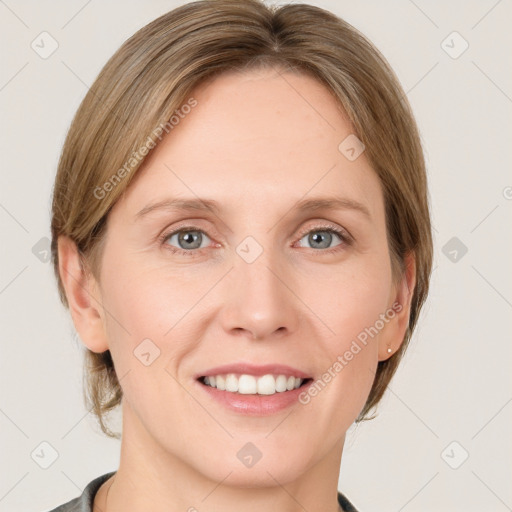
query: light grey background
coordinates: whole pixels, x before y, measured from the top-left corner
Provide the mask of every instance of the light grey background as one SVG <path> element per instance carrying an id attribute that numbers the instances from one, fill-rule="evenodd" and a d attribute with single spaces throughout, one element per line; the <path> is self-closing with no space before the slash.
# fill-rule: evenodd
<path id="1" fill-rule="evenodd" d="M 362 512 L 403 511 L 512 511 L 511 471 L 512 451 L 511 321 L 512 298 L 511 247 L 512 194 L 511 153 L 512 136 L 511 0 L 467 1 L 326 1 L 309 2 L 335 12 L 364 33 L 376 44 L 396 71 L 417 116 L 427 160 L 435 231 L 435 259 L 431 293 L 407 356 L 385 396 L 376 419 L 351 429 L 344 451 L 339 486 Z M 78 496 L 90 480 L 118 467 L 120 442 L 105 438 L 82 403 L 82 349 L 67 312 L 60 305 L 50 264 L 45 261 L 45 237 L 50 238 L 49 219 L 51 189 L 62 144 L 75 110 L 103 65 L 124 40 L 145 24 L 183 2 L 167 1 L 0 1 L 1 52 L 0 105 L 2 117 L 0 215 L 2 237 L 0 290 L 1 332 L 1 391 L 0 406 L 1 452 L 0 511 L 45 511 Z M 58 43 L 58 49 L 44 60 L 30 46 L 46 30 Z M 51 451 L 43 446 L 44 457 L 39 457 L 42 441 L 52 444 L 59 457 L 45 470 L 40 465 Z M 465 43 L 452 32 L 457 31 L 470 47 L 455 59 Z M 461 242 L 468 248 L 463 256 Z"/>

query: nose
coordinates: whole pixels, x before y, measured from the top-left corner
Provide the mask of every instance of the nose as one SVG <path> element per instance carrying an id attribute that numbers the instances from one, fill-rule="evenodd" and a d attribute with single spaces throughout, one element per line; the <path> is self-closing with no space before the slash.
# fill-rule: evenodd
<path id="1" fill-rule="evenodd" d="M 281 336 L 292 333 L 297 329 L 300 317 L 299 309 L 301 304 L 294 292 L 293 276 L 285 264 L 280 264 L 270 251 L 264 251 L 254 262 L 248 263 L 241 258 L 235 257 L 234 268 L 230 271 L 224 284 L 225 288 L 225 300 L 222 308 L 221 319 L 224 332 L 237 335 L 245 334 L 249 339 L 264 339 L 274 336 Z"/>

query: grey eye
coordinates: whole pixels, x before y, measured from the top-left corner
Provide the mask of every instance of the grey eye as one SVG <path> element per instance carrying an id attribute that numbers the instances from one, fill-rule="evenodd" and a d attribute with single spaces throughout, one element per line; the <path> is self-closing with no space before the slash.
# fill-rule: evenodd
<path id="1" fill-rule="evenodd" d="M 308 243 L 309 243 L 311 248 L 325 249 L 330 247 L 333 240 L 333 235 L 337 237 L 342 242 L 341 236 L 331 229 L 315 229 L 306 234 L 301 240 L 301 245 L 303 247 L 302 240 L 307 239 Z"/>
<path id="2" fill-rule="evenodd" d="M 177 248 L 183 250 L 193 250 L 203 248 L 202 243 L 205 239 L 208 239 L 207 235 L 201 230 L 183 229 L 174 233 L 173 233 L 166 238 L 167 243 L 177 236 Z"/>

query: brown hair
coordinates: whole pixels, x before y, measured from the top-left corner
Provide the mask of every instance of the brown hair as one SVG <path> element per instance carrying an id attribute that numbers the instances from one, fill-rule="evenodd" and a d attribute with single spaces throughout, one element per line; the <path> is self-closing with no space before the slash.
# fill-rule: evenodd
<path id="1" fill-rule="evenodd" d="M 57 239 L 64 234 L 76 243 L 82 262 L 95 276 L 99 276 L 101 249 L 108 213 L 133 179 L 143 160 L 140 152 L 158 126 L 170 127 L 169 120 L 189 98 L 194 87 L 220 73 L 265 65 L 277 65 L 313 76 L 331 91 L 352 123 L 354 132 L 366 147 L 365 154 L 380 179 L 384 195 L 389 246 L 395 277 L 404 271 L 404 256 L 412 250 L 416 260 L 416 286 L 412 299 L 409 325 L 400 349 L 387 360 L 379 362 L 374 382 L 366 403 L 356 421 L 367 419 L 366 414 L 379 402 L 405 351 L 427 294 L 432 262 L 432 241 L 425 166 L 418 130 L 409 104 L 396 76 L 381 53 L 355 28 L 326 10 L 304 4 L 267 6 L 260 0 L 207 0 L 188 3 L 156 19 L 131 36 L 108 61 L 84 98 L 69 129 L 59 162 L 53 194 L 51 227 L 52 233 L 52 260 L 62 302 L 67 307 L 68 303 L 59 273 Z M 97 415 L 103 433 L 118 438 L 106 425 L 102 416 L 121 403 L 122 392 L 109 351 L 97 354 L 87 349 L 84 358 L 86 383 L 84 394 L 86 405 Z"/>

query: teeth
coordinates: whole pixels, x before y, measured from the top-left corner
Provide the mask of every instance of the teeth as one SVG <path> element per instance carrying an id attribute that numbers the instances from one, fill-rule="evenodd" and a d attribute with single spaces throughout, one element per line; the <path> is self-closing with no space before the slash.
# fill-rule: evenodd
<path id="1" fill-rule="evenodd" d="M 252 375 L 244 374 L 238 376 L 235 374 L 208 376 L 203 379 L 205 384 L 218 389 L 241 394 L 251 394 L 272 395 L 278 392 L 283 392 L 292 390 L 298 388 L 302 383 L 304 379 L 292 376 L 278 375 L 267 374 L 258 378 Z"/>

